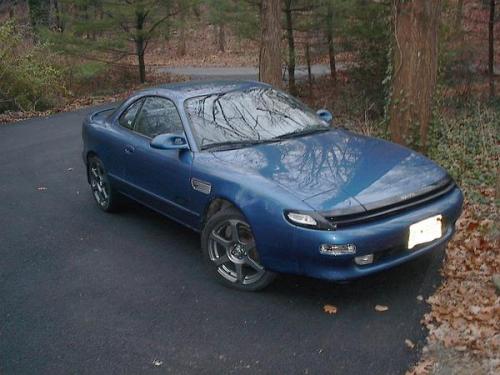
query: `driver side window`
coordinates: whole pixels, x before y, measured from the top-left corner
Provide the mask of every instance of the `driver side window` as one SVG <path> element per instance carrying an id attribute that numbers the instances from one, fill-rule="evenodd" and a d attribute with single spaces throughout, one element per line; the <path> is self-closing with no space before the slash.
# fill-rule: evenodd
<path id="1" fill-rule="evenodd" d="M 153 138 L 158 135 L 168 133 L 179 134 L 183 134 L 183 126 L 177 110 L 173 102 L 167 99 L 159 97 L 148 97 L 142 107 L 135 124 L 135 131 L 150 138 Z"/>

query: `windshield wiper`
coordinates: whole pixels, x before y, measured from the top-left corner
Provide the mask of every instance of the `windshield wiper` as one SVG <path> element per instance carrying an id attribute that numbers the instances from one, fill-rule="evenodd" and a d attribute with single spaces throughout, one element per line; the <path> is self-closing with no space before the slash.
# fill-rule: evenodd
<path id="1" fill-rule="evenodd" d="M 289 133 L 276 137 L 268 139 L 260 140 L 252 140 L 232 141 L 216 142 L 201 146 L 201 150 L 215 149 L 228 150 L 238 148 L 242 148 L 261 144 L 279 142 L 288 139 L 292 138 L 316 133 L 329 131 L 332 128 L 323 126 L 318 126 L 296 131 Z"/>
<path id="2" fill-rule="evenodd" d="M 313 127 L 301 130 L 294 131 L 271 139 L 278 141 L 297 137 L 302 136 L 308 135 L 316 133 L 329 131 L 331 129 L 330 127 L 320 126 L 315 126 L 317 127 Z"/>
<path id="3" fill-rule="evenodd" d="M 208 144 L 201 147 L 202 150 L 215 149 L 220 149 L 227 150 L 231 149 L 247 147 L 255 145 L 274 142 L 279 141 L 275 139 L 270 139 L 268 140 L 251 140 L 237 141 L 233 141 L 217 142 Z"/>

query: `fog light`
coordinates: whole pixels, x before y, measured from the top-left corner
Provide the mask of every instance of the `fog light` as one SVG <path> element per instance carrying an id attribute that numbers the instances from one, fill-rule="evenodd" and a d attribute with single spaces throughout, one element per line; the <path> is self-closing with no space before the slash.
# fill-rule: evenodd
<path id="1" fill-rule="evenodd" d="M 353 244 L 344 244 L 340 245 L 332 244 L 322 244 L 320 247 L 320 252 L 321 254 L 330 255 L 340 255 L 355 254 L 356 252 L 356 246 Z"/>
<path id="2" fill-rule="evenodd" d="M 373 263 L 374 258 L 373 254 L 366 254 L 368 255 L 359 256 L 354 258 L 355 263 L 358 265 L 365 265 Z"/>

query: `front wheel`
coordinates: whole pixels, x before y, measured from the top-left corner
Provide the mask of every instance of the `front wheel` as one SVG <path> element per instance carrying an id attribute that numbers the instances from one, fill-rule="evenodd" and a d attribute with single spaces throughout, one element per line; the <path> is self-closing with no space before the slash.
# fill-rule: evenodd
<path id="1" fill-rule="evenodd" d="M 267 270 L 261 265 L 254 238 L 250 226 L 240 212 L 234 208 L 229 208 L 212 215 L 202 232 L 202 247 L 205 258 L 211 271 L 219 281 L 226 285 L 240 290 L 251 291 L 261 290 L 270 284 L 275 279 L 275 274 Z"/>

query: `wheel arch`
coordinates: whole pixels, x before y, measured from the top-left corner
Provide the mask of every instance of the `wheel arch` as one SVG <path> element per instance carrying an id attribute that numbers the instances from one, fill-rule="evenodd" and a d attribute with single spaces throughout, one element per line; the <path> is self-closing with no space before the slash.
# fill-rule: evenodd
<path id="1" fill-rule="evenodd" d="M 226 197 L 214 196 L 207 204 L 203 212 L 200 226 L 202 231 L 209 219 L 215 214 L 230 207 L 235 208 L 241 212 L 241 209 L 232 201 Z"/>

